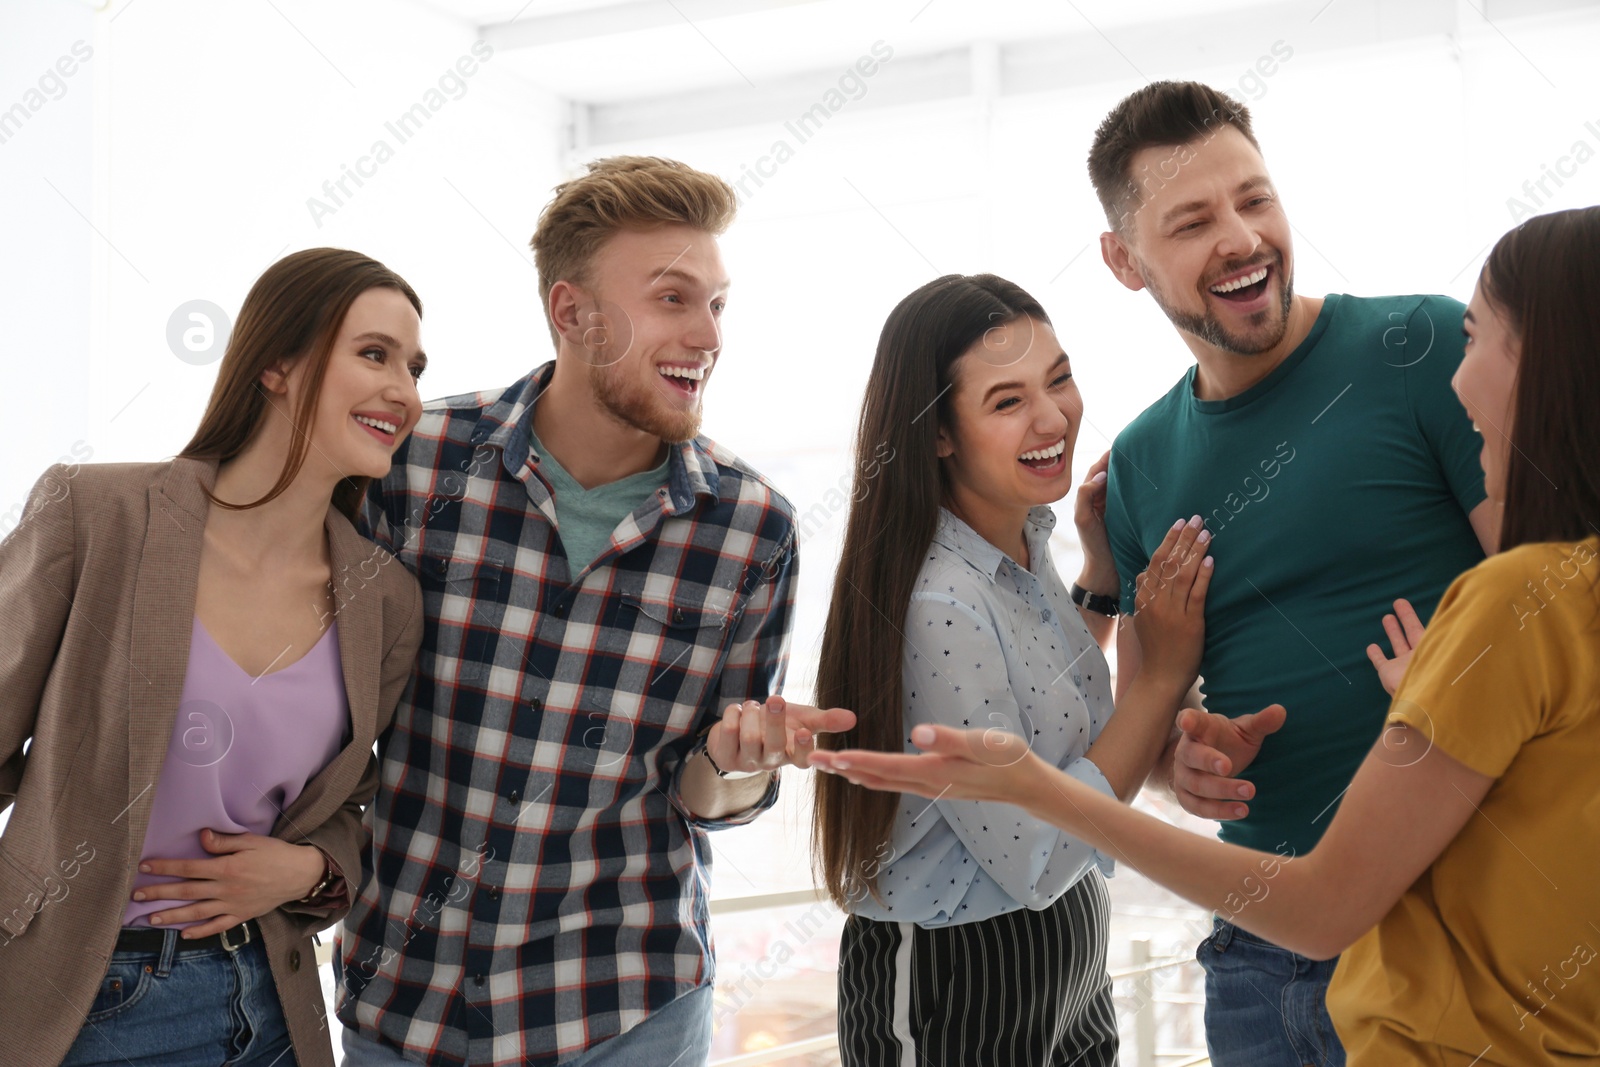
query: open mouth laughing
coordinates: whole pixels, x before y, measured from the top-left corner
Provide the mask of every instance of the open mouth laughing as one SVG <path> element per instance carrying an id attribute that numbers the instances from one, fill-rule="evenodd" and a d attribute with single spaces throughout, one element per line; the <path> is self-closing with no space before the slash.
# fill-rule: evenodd
<path id="1" fill-rule="evenodd" d="M 671 390 L 687 401 L 691 401 L 697 397 L 703 387 L 704 380 L 710 368 L 709 364 L 697 363 L 665 363 L 657 364 L 657 372 Z"/>
<path id="2" fill-rule="evenodd" d="M 358 412 L 352 414 L 352 418 L 369 434 L 386 446 L 394 446 L 400 424 L 390 415 Z"/>
<path id="3" fill-rule="evenodd" d="M 1273 264 L 1260 264 L 1234 273 L 1208 286 L 1207 291 L 1221 300 L 1245 310 L 1256 310 L 1255 305 L 1265 301 L 1272 274 L 1276 268 Z"/>
<path id="4" fill-rule="evenodd" d="M 1019 457 L 1019 462 L 1029 470 L 1042 476 L 1054 476 L 1065 470 L 1065 460 L 1064 456 L 1066 441 L 1064 437 L 1045 447 L 1024 452 Z"/>

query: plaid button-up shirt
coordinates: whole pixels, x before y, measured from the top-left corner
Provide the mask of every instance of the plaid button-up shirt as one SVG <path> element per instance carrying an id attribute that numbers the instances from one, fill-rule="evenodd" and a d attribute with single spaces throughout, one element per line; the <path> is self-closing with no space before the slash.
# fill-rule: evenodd
<path id="1" fill-rule="evenodd" d="M 776 782 L 755 808 L 719 822 L 696 818 L 680 799 L 681 774 L 700 734 L 729 702 L 765 698 L 781 684 L 791 627 L 797 532 L 792 505 L 750 468 L 704 437 L 671 449 L 668 483 L 625 518 L 598 559 L 574 575 L 561 545 L 551 493 L 528 440 L 533 408 L 554 367 L 548 363 L 502 393 L 468 395 L 432 402 L 368 503 L 373 536 L 419 577 L 427 622 L 417 668 L 380 748 L 382 783 L 369 814 L 373 836 L 361 890 L 340 934 L 337 1009 L 341 1022 L 431 1064 L 551 1065 L 617 1035 L 713 977 L 708 911 L 710 852 L 704 830 L 747 821 L 776 802 Z"/>

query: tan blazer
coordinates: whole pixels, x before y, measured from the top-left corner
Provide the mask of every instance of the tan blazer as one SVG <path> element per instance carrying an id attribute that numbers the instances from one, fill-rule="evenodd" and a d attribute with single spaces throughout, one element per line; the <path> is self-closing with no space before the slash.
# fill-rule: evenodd
<path id="1" fill-rule="evenodd" d="M 65 1057 L 100 989 L 130 894 L 187 669 L 200 558 L 215 464 L 181 458 L 166 463 L 54 466 L 36 485 L 19 525 L 0 546 L 0 808 L 14 804 L 0 844 L 0 1064 L 50 1067 Z M 422 633 L 421 592 L 411 574 L 330 508 L 326 523 L 340 605 L 336 619 L 350 718 L 346 745 L 279 819 L 271 836 L 324 848 L 352 880 L 359 880 L 366 839 L 360 818 L 379 781 L 373 741 L 389 723 L 412 668 Z M 311 935 L 342 916 L 287 905 L 258 919 L 299 1067 L 334 1067 Z"/>

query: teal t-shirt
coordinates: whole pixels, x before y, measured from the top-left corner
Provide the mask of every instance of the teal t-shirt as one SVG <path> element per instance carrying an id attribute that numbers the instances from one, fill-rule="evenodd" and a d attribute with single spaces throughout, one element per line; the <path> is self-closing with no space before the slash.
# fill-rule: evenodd
<path id="1" fill-rule="evenodd" d="M 559 536 L 567 556 L 570 573 L 574 578 L 605 550 L 619 524 L 645 500 L 669 482 L 669 458 L 655 468 L 586 490 L 568 473 L 530 430 L 530 447 L 539 458 L 539 469 L 550 484 Z"/>
<path id="2" fill-rule="evenodd" d="M 1109 473 L 1106 520 L 1127 607 L 1132 608 L 1134 580 L 1176 519 L 1201 514 L 1213 536 L 1215 571 L 1207 599 L 1202 691 L 1208 711 L 1248 714 L 1276 701 L 1287 708 L 1287 720 L 1242 775 L 1258 788 L 1247 819 L 1220 823 L 1222 839 L 1264 851 L 1307 852 L 1327 827 L 1344 790 L 1380 733 L 1390 701 L 1364 651 L 1371 642 L 1390 647 L 1380 621 L 1397 597 L 1408 598 L 1426 622 L 1452 579 L 1484 558 L 1466 513 L 1485 499 L 1479 437 L 1449 383 L 1463 356 L 1462 303 L 1440 296 L 1365 298 L 1329 294 L 1309 336 L 1266 378 L 1238 396 L 1216 402 L 1194 398 L 1194 368 L 1116 437 Z"/>

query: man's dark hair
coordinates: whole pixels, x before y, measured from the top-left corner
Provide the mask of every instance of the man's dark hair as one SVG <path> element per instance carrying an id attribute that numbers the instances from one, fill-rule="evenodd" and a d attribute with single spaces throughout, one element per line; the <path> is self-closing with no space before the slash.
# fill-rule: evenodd
<path id="1" fill-rule="evenodd" d="M 1112 230 L 1122 234 L 1145 193 L 1157 190 L 1174 176 L 1182 161 L 1177 150 L 1198 140 L 1210 141 L 1224 126 L 1233 126 L 1260 151 L 1252 130 L 1248 107 L 1231 96 L 1198 82 L 1155 81 L 1124 98 L 1109 112 L 1096 131 L 1088 159 L 1089 175 Z M 1145 166 L 1139 176 L 1131 173 L 1133 156 L 1150 147 L 1173 147 L 1175 156 L 1153 170 Z"/>

